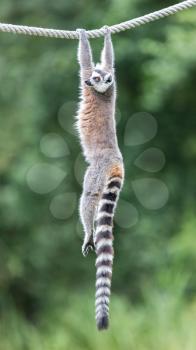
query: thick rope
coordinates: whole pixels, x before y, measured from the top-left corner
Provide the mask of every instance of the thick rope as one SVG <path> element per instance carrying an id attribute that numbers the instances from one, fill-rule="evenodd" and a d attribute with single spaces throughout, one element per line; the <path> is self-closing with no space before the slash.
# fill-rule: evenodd
<path id="1" fill-rule="evenodd" d="M 177 4 L 149 14 L 127 21 L 114 25 L 109 27 L 111 33 L 113 34 L 145 24 L 176 13 L 176 12 L 180 11 L 196 6 L 196 0 L 186 0 Z M 79 35 L 77 31 L 57 30 L 38 27 L 33 27 L 0 23 L 0 32 L 7 32 L 11 33 L 28 35 L 35 36 L 53 37 L 57 38 L 72 39 L 78 39 Z M 103 28 L 87 31 L 88 38 L 97 38 L 105 35 L 105 28 Z"/>

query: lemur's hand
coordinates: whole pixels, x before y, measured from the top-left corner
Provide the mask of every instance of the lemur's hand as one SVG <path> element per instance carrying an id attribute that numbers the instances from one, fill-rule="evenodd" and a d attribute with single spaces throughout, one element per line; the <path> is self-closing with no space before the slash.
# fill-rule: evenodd
<path id="1" fill-rule="evenodd" d="M 106 25 L 102 28 L 104 29 L 104 34 L 106 37 L 110 37 L 111 35 L 110 27 Z"/>
<path id="2" fill-rule="evenodd" d="M 87 39 L 87 34 L 85 29 L 81 28 L 80 28 L 75 31 L 78 33 L 80 41 L 82 39 Z"/>

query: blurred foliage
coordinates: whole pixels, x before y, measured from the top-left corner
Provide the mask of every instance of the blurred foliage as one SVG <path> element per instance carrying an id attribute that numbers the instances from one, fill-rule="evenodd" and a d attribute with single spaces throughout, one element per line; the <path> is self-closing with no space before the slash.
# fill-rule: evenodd
<path id="1" fill-rule="evenodd" d="M 185 309 L 183 301 L 179 295 L 175 295 L 164 293 L 158 296 L 156 293 L 147 298 L 145 305 L 141 306 L 133 306 L 125 300 L 114 295 L 112 299 L 112 323 L 110 329 L 106 332 L 98 333 L 94 324 L 93 309 L 92 305 L 90 306 L 89 300 L 93 295 L 75 294 L 69 297 L 69 305 L 58 308 L 54 312 L 50 313 L 46 312 L 39 322 L 39 326 L 24 322 L 20 315 L 13 312 L 7 314 L 1 322 L 0 335 L 1 337 L 0 350 L 19 350 L 23 349 L 32 350 L 67 350 L 71 348 L 75 350 L 98 350 L 102 349 L 115 350 L 128 350 L 132 349 L 145 350 L 165 350 L 165 348 L 169 350 L 191 350 L 195 349 L 195 333 L 196 321 L 195 317 L 196 307 L 195 303 L 191 303 Z"/>
<path id="2" fill-rule="evenodd" d="M 1 335 L 0 350 L 33 349 L 65 349 L 71 346 L 75 349 L 125 349 L 136 348 L 145 350 L 159 348 L 192 350 L 196 346 L 193 339 L 196 281 L 195 227 L 196 223 L 195 209 L 196 147 L 195 131 L 196 127 L 195 119 L 196 105 L 195 101 L 196 73 L 195 54 L 196 50 L 195 21 L 195 8 L 165 19 L 114 36 L 118 90 L 118 136 L 126 167 L 126 181 L 121 195 L 122 203 L 129 203 L 128 208 L 133 211 L 132 205 L 138 209 L 138 221 L 131 227 L 115 226 L 115 255 L 113 286 L 113 291 L 117 296 L 112 299 L 112 330 L 102 338 L 95 332 L 93 320 L 94 256 L 83 259 L 81 252 L 82 235 L 75 201 L 79 199 L 85 165 L 80 153 L 80 146 L 74 130 L 74 117 L 76 113 L 79 89 L 78 65 L 76 58 L 77 41 L 28 37 L 1 33 L 0 78 L 1 83 L 0 96 L 0 298 Z M 68 29 L 83 27 L 91 29 L 119 22 L 170 5 L 170 1 L 101 0 L 61 1 L 1 0 L 0 9 L 2 22 Z M 167 205 L 158 210 L 148 210 L 139 203 L 131 186 L 133 179 L 149 177 L 148 173 L 134 166 L 135 160 L 146 147 L 159 147 L 164 153 L 167 162 L 159 174 L 149 174 L 153 178 L 158 177 L 168 186 L 170 196 Z M 153 114 L 158 123 L 158 131 L 154 139 L 143 145 L 132 147 L 125 143 L 126 126 L 131 114 L 143 111 Z M 58 177 L 58 184 L 49 192 L 41 195 L 32 191 L 28 184 L 28 171 L 38 164 L 50 165 L 50 178 L 51 184 Z M 65 155 L 58 158 L 53 157 L 55 144 L 50 142 L 49 134 L 61 135 L 65 141 Z M 92 40 L 95 58 L 98 60 L 102 39 Z M 171 293 L 171 305 L 167 305 L 164 294 Z M 64 216 L 62 209 L 63 202 L 71 214 Z M 65 202 L 61 194 L 67 194 Z"/>

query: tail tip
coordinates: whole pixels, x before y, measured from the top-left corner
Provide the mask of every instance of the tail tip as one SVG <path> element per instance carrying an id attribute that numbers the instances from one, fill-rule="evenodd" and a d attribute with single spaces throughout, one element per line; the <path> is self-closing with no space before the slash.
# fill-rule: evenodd
<path id="1" fill-rule="evenodd" d="M 104 330 L 108 329 L 109 325 L 109 323 L 108 316 L 106 315 L 103 316 L 97 319 L 97 327 L 100 332 L 100 330 Z"/>

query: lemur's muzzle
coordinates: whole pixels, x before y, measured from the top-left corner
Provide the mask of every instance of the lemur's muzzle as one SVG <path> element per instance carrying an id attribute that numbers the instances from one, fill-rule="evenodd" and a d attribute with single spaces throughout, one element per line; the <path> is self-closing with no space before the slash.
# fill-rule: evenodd
<path id="1" fill-rule="evenodd" d="M 92 86 L 93 85 L 90 80 L 91 79 L 86 80 L 85 82 L 88 86 Z"/>

